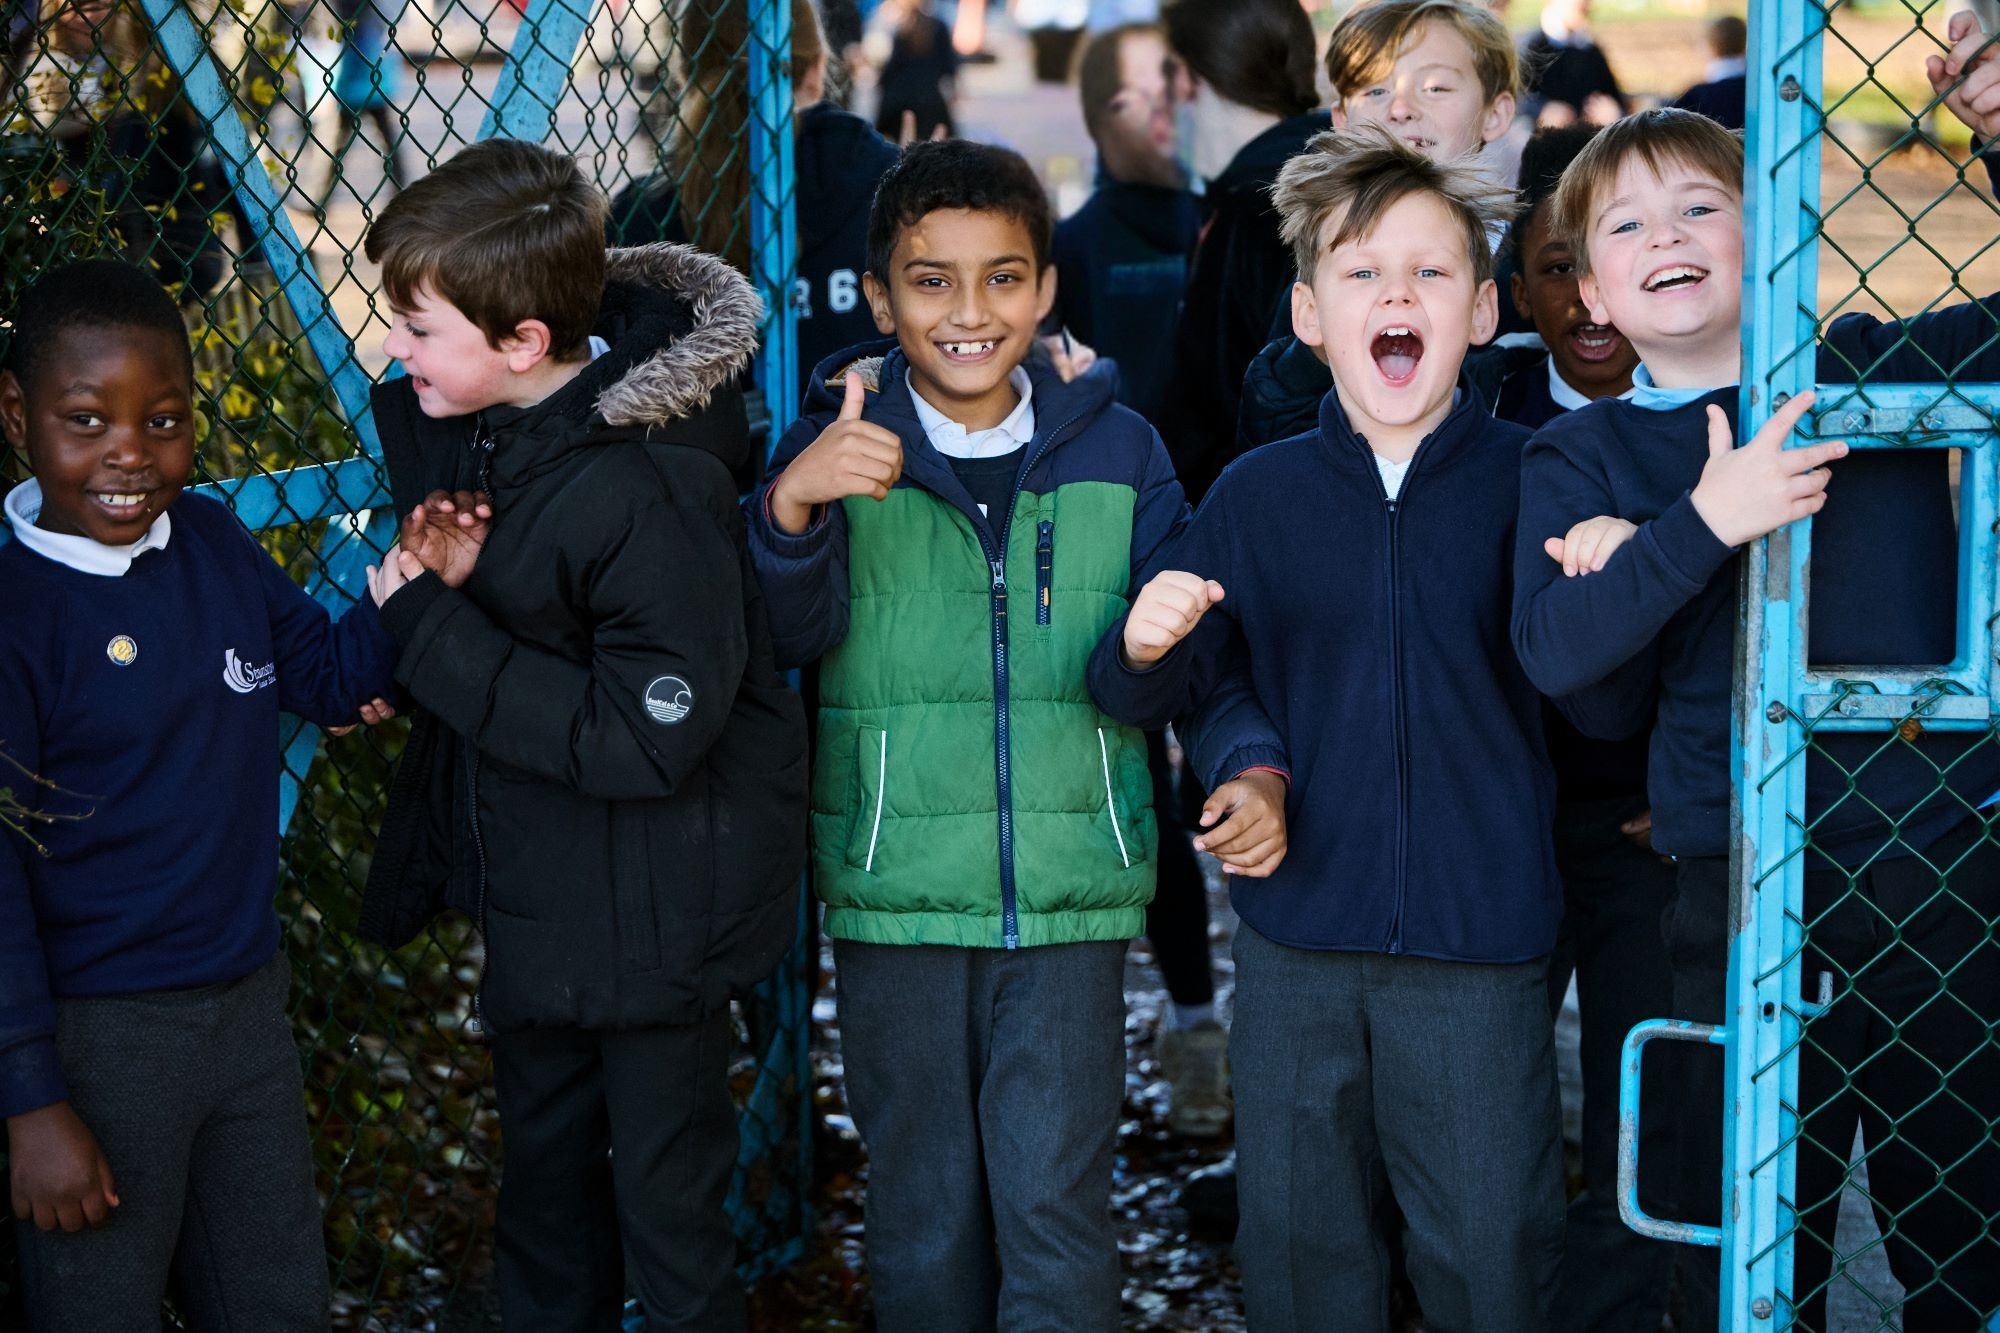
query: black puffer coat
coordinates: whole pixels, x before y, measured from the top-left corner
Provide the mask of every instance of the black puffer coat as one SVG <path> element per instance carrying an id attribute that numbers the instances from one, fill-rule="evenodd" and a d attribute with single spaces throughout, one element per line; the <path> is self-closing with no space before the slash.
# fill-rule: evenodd
<path id="1" fill-rule="evenodd" d="M 494 519 L 474 573 L 461 591 L 425 574 L 388 601 L 382 618 L 403 645 L 397 676 L 420 709 L 394 785 L 363 907 L 362 935 L 393 947 L 409 940 L 446 903 L 475 915 L 488 941 L 483 1020 L 496 1032 L 564 1024 L 604 1030 L 690 1022 L 769 973 L 793 937 L 805 847 L 806 772 L 803 709 L 773 668 L 766 612 L 749 559 L 731 472 L 748 446 L 737 378 L 752 354 L 761 307 L 747 283 L 726 265 L 686 247 L 661 245 L 614 252 L 599 333 L 612 347 L 565 388 L 534 408 L 489 410 L 479 419 L 425 419 L 406 380 L 378 387 L 374 406 L 399 511 L 434 487 L 482 484 L 493 495 Z"/>

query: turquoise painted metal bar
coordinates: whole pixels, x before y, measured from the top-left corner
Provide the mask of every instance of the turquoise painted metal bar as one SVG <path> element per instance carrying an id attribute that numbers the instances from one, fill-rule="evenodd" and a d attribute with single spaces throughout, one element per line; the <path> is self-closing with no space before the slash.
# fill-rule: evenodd
<path id="1" fill-rule="evenodd" d="M 210 55 L 207 39 L 198 27 L 185 0 L 142 0 L 143 9 L 193 109 L 210 126 L 210 138 L 230 186 L 247 204 L 246 210 L 259 224 L 259 238 L 282 295 L 293 312 L 365 454 L 380 456 L 368 399 L 372 379 L 356 359 L 352 340 L 341 326 L 255 147 Z"/>
<path id="2" fill-rule="evenodd" d="M 504 137 L 541 143 L 555 126 L 556 111 L 567 90 L 574 58 L 594 7 L 594 0 L 530 0 L 517 28 L 509 53 L 494 89 L 477 138 Z"/>
<path id="3" fill-rule="evenodd" d="M 1671 1040 L 1724 1045 L 1730 1036 L 1727 1028 L 1672 1019 L 1652 1019 L 1633 1026 L 1623 1041 L 1619 1090 L 1619 1123 L 1617 1169 L 1617 1191 L 1620 1216 L 1631 1229 L 1647 1237 L 1677 1243 L 1718 1247 L 1722 1242 L 1721 1228 L 1656 1218 L 1645 1212 L 1639 1199 L 1638 1178 L 1639 1166 L 1638 1139 L 1644 1046 L 1652 1040 Z"/>
<path id="4" fill-rule="evenodd" d="M 757 373 L 769 423 L 768 445 L 772 446 L 798 413 L 796 311 L 792 298 L 797 265 L 793 113 L 791 8 L 788 0 L 750 0 L 749 100 L 752 112 L 748 130 L 752 188 L 748 207 L 752 277 L 767 306 Z M 810 1064 L 812 996 L 804 985 L 771 982 L 761 990 L 776 1010 L 777 1029 L 747 1106 L 767 1124 L 778 1123 L 788 1080 L 796 1099 L 799 1179 L 811 1180 L 812 1109 Z M 810 976 L 806 950 L 817 947 L 809 890 L 801 892 L 797 936 L 780 975 Z M 798 1238 L 769 1255 L 765 1269 L 787 1265 L 803 1257 L 805 1225 Z M 801 1193 L 800 1209 L 810 1208 L 806 1196 Z"/>
<path id="5" fill-rule="evenodd" d="M 790 7 L 786 0 L 748 0 L 752 5 L 752 48 L 749 54 L 749 98 L 752 109 L 750 160 L 753 185 L 750 201 L 750 233 L 753 279 L 768 304 L 759 371 L 773 442 L 797 414 L 799 373 L 793 293 L 797 263 Z"/>
<path id="6" fill-rule="evenodd" d="M 390 498 L 382 480 L 380 469 L 372 458 L 358 457 L 323 465 L 306 465 L 278 472 L 201 485 L 191 489 L 229 504 L 241 522 L 252 530 L 344 516 L 388 504 Z"/>
<path id="7" fill-rule="evenodd" d="M 1791 1281 L 1797 1089 L 1803 853 L 1804 764 L 1794 759 L 1804 738 L 1794 685 L 1806 651 L 1804 574 L 1810 551 L 1810 523 L 1800 522 L 1752 545 L 1743 561 L 1743 624 L 1738 640 L 1740 690 L 1731 745 L 1737 803 L 1733 812 L 1725 1059 L 1724 1160 L 1720 1326 L 1726 1328 L 1770 1327 Z M 1819 231 L 1821 46 L 1827 15 L 1818 0 L 1764 0 L 1751 6 L 1745 188 L 1744 336 L 1738 440 L 1747 439 L 1783 400 L 1815 382 L 1817 241 Z"/>

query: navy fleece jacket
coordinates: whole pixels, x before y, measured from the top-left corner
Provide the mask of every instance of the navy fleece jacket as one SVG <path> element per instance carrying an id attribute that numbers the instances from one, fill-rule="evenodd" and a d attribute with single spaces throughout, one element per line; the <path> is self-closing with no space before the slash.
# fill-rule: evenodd
<path id="1" fill-rule="evenodd" d="M 1268 939 L 1296 948 L 1405 953 L 1450 960 L 1508 964 L 1541 957 L 1552 948 L 1562 903 L 1550 842 L 1554 787 L 1544 751 L 1540 705 L 1508 642 L 1517 483 L 1525 430 L 1489 417 L 1479 396 L 1462 385 L 1458 404 L 1418 449 L 1396 500 L 1387 497 L 1372 454 L 1330 391 L 1322 401 L 1317 431 L 1257 448 L 1226 468 L 1181 539 L 1154 564 L 1217 579 L 1226 595 L 1183 642 L 1146 672 L 1127 669 L 1119 654 L 1123 617 L 1097 645 L 1089 680 L 1099 707 L 1125 723 L 1151 728 L 1191 710 L 1188 741 L 1198 774 L 1211 786 L 1260 764 L 1289 771 L 1287 858 L 1270 878 L 1236 883 L 1231 898 L 1240 917 Z M 1247 666 L 1247 688 L 1230 684 L 1239 663 Z"/>
<path id="2" fill-rule="evenodd" d="M 1690 495 L 1707 460 L 1706 406 L 1723 406 L 1734 430 L 1739 391 L 1733 385 L 1678 408 L 1655 411 L 1624 400 L 1601 400 L 1549 422 L 1529 444 L 1523 465 L 1512 639 L 1530 676 L 1585 733 L 1609 739 L 1636 733 L 1658 711 L 1648 762 L 1655 848 L 1675 856 L 1723 855 L 1729 847 L 1731 700 L 1737 605 L 1737 550 L 1721 544 L 1695 511 Z M 1944 450 L 1859 451 L 1834 464 L 1826 507 L 1813 520 L 1811 662 L 1908 665 L 1949 662 L 1955 654 L 1958 545 Z M 1842 774 L 1882 747 L 1880 735 L 1830 733 L 1818 739 L 1806 773 L 1814 846 L 1844 864 L 1919 851 L 2000 788 L 2000 757 L 1990 744 L 1953 766 L 1981 737 L 1941 732 L 1888 748 L 1861 768 L 1853 794 Z M 1834 323 L 1818 352 L 1818 379 L 1827 383 L 2000 379 L 2000 295 L 1892 324 L 1853 314 Z M 1619 515 L 1640 527 L 1598 573 L 1567 579 L 1542 550 L 1542 541 L 1596 515 Z"/>
<path id="3" fill-rule="evenodd" d="M 289 579 L 221 503 L 185 494 L 174 503 L 168 545 L 139 556 L 121 577 L 78 572 L 12 541 L 0 553 L 0 740 L 11 763 L 0 781 L 23 803 L 73 820 L 29 825 L 46 857 L 13 829 L 0 831 L 0 1118 L 66 1098 L 54 1043 L 54 998 L 179 990 L 239 980 L 267 962 L 278 948 L 277 890 L 280 711 L 326 726 L 355 722 L 360 705 L 376 695 L 393 696 L 396 647 L 365 597 L 337 622 Z M 38 773 L 62 789 L 31 790 L 20 771 Z"/>

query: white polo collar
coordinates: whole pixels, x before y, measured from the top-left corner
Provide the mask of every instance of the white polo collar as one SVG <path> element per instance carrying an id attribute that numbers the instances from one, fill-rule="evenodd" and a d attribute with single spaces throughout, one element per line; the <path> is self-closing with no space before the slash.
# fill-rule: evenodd
<path id="1" fill-rule="evenodd" d="M 126 546 L 108 545 L 80 536 L 49 532 L 36 525 L 42 508 L 42 491 L 38 481 L 31 478 L 7 493 L 3 510 L 16 540 L 43 557 L 83 573 L 116 578 L 125 574 L 138 555 L 167 547 L 171 533 L 170 512 L 162 511 L 139 540 Z"/>
<path id="2" fill-rule="evenodd" d="M 968 432 L 963 425 L 948 418 L 909 386 L 916 415 L 931 444 L 944 456 L 965 459 L 999 457 L 1017 450 L 1032 440 L 1035 432 L 1035 416 L 1032 404 L 1032 383 L 1025 369 L 1018 366 L 1009 374 L 1009 382 L 1019 396 L 1018 404 L 999 425 L 982 431 Z"/>
<path id="3" fill-rule="evenodd" d="M 1560 374 L 1552 354 L 1546 362 L 1550 395 L 1553 402 L 1566 411 L 1572 411 L 1587 405 L 1592 400 L 1572 387 Z"/>

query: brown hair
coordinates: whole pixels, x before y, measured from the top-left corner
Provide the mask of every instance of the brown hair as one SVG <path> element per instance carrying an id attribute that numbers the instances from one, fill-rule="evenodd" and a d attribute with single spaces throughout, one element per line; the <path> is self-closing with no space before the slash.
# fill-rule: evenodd
<path id="1" fill-rule="evenodd" d="M 1465 40 L 1473 51 L 1474 67 L 1489 105 L 1503 94 L 1520 95 L 1520 71 L 1515 45 L 1506 27 L 1490 10 L 1457 0 L 1379 0 L 1352 8 L 1333 29 L 1325 59 L 1325 68 L 1338 100 L 1381 80 L 1400 53 L 1420 36 L 1421 29 L 1432 22 L 1445 24 Z"/>
<path id="2" fill-rule="evenodd" d="M 1571 247 L 1580 273 L 1592 271 L 1587 241 L 1595 212 L 1626 164 L 1636 157 L 1657 175 L 1669 164 L 1681 164 L 1708 176 L 1740 198 L 1743 189 L 1744 149 L 1741 137 L 1703 114 L 1676 108 L 1657 108 L 1635 113 L 1603 129 L 1565 169 L 1552 200 L 1549 219 L 1550 231 Z"/>
<path id="3" fill-rule="evenodd" d="M 749 61 L 757 56 L 750 48 L 749 6 L 738 0 L 683 0 L 673 46 L 673 100 L 668 111 L 663 154 L 685 232 L 700 249 L 724 259 L 747 275 L 750 264 L 748 205 L 751 192 L 750 160 L 745 134 L 750 122 Z M 790 72 L 795 90 L 825 53 L 823 33 L 813 0 L 790 0 L 791 35 Z"/>
<path id="4" fill-rule="evenodd" d="M 1508 220 L 1516 209 L 1514 194 L 1468 161 L 1437 162 L 1396 139 L 1382 127 L 1371 124 L 1317 134 L 1281 169 L 1272 193 L 1282 240 L 1291 247 L 1301 281 L 1310 282 L 1320 253 L 1369 235 L 1389 208 L 1405 198 L 1423 193 L 1437 198 L 1458 220 L 1476 283 L 1492 278 L 1495 264 L 1488 229 Z M 1340 216 L 1333 236 L 1323 244 L 1320 236 L 1329 218 Z"/>
<path id="5" fill-rule="evenodd" d="M 1712 21 L 1708 29 L 1708 39 L 1712 50 L 1718 58 L 1739 58 L 1745 56 L 1747 49 L 1747 25 L 1744 19 L 1731 15 L 1725 15 Z"/>
<path id="6" fill-rule="evenodd" d="M 1161 22 L 1172 50 L 1189 69 L 1226 101 L 1286 119 L 1313 110 L 1320 102 L 1313 69 L 1314 33 L 1299 0 L 1175 0 L 1162 11 Z"/>
<path id="7" fill-rule="evenodd" d="M 552 356 L 567 361 L 584 356 L 604 292 L 607 201 L 571 158 L 521 140 L 494 139 L 473 144 L 393 198 L 369 228 L 365 240 L 366 257 L 382 266 L 383 287 L 394 305 L 413 306 L 417 288 L 427 285 L 479 327 L 495 348 L 525 320 L 536 319 L 549 326 Z"/>
<path id="8" fill-rule="evenodd" d="M 1076 75 L 1086 132 L 1095 138 L 1112 102 L 1123 86 L 1122 53 L 1125 40 L 1137 36 L 1152 36 L 1164 39 L 1164 31 L 1155 24 L 1133 23 L 1114 27 L 1095 34 L 1084 46 L 1077 60 Z"/>

